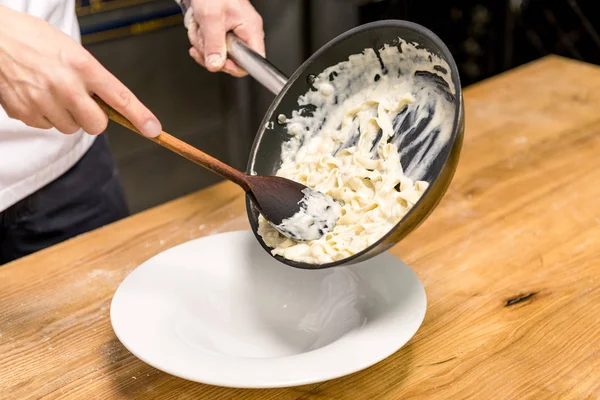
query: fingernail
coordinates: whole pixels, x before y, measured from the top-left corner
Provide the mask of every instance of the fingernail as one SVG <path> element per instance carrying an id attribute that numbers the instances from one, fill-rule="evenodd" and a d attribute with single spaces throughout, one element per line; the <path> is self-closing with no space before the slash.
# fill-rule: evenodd
<path id="1" fill-rule="evenodd" d="M 206 61 L 207 66 L 211 67 L 216 69 L 221 67 L 223 63 L 223 59 L 221 55 L 219 54 L 211 54 L 207 56 L 205 61 Z"/>
<path id="2" fill-rule="evenodd" d="M 146 136 L 152 138 L 158 137 L 161 132 L 161 126 L 159 122 L 155 120 L 149 120 L 144 124 L 142 133 Z"/>

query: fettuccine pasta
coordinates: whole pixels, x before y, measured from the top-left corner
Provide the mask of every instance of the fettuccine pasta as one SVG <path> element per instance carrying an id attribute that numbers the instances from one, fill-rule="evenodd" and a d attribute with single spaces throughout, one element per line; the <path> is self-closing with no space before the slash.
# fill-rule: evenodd
<path id="1" fill-rule="evenodd" d="M 400 75 L 382 73 L 380 62 L 371 50 L 327 70 L 316 78 L 313 85 L 318 90 L 309 92 L 299 100 L 300 105 L 311 104 L 317 106 L 312 116 L 297 111 L 287 123 L 287 129 L 292 137 L 284 146 L 281 166 L 276 175 L 296 181 L 330 196 L 342 205 L 341 216 L 333 230 L 319 239 L 308 242 L 297 242 L 282 235 L 261 216 L 259 220 L 259 233 L 274 254 L 292 260 L 316 264 L 328 263 L 346 258 L 363 250 L 377 241 L 394 227 L 418 201 L 429 186 L 425 180 L 413 180 L 404 173 L 395 136 L 400 122 L 397 117 L 406 113 L 408 107 L 415 106 L 415 97 L 411 91 L 415 85 Z M 443 103 L 435 103 L 437 116 L 429 122 L 440 129 L 430 132 L 432 152 L 440 150 L 448 136 L 446 120 L 451 112 Z M 393 50 L 381 49 L 383 59 L 391 59 Z M 422 116 L 427 110 L 415 108 Z M 357 72 L 360 67 L 364 72 Z"/>

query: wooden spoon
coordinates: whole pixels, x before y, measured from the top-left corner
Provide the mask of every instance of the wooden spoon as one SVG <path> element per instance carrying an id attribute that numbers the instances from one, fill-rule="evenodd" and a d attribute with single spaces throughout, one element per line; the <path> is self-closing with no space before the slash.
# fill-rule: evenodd
<path id="1" fill-rule="evenodd" d="M 306 241 L 315 240 L 332 230 L 340 216 L 341 206 L 329 196 L 291 180 L 275 176 L 249 175 L 239 171 L 183 141 L 163 131 L 156 138 L 150 138 L 143 135 L 129 120 L 94 94 L 93 98 L 106 113 L 111 120 L 176 153 L 216 173 L 238 185 L 247 193 L 265 219 L 280 232 L 286 236 L 299 241 Z"/>

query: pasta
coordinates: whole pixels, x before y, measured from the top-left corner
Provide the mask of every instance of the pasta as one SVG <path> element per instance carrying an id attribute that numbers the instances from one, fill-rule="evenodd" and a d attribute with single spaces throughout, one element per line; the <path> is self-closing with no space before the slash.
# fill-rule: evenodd
<path id="1" fill-rule="evenodd" d="M 408 118 L 410 107 L 414 125 L 424 118 L 428 119 L 428 128 L 415 140 L 430 141 L 429 151 L 420 158 L 423 164 L 431 161 L 447 141 L 451 127 L 447 123 L 452 111 L 451 101 L 432 101 L 440 94 L 423 81 L 406 78 L 414 76 L 413 70 L 403 74 L 384 73 L 382 62 L 398 62 L 412 57 L 413 68 L 424 68 L 425 62 L 431 64 L 429 53 L 403 42 L 402 53 L 395 47 L 387 47 L 381 50 L 379 59 L 372 49 L 326 70 L 314 79 L 314 89 L 299 99 L 300 106 L 314 105 L 314 112 L 295 111 L 287 123 L 287 130 L 291 137 L 282 150 L 282 163 L 276 175 L 291 179 L 330 196 L 341 204 L 341 216 L 333 230 L 319 239 L 307 242 L 298 242 L 282 235 L 260 215 L 258 232 L 274 254 L 296 261 L 314 264 L 323 264 L 343 259 L 363 250 L 377 241 L 394 227 L 409 211 L 428 188 L 428 182 L 417 178 L 424 176 L 427 165 L 410 165 L 412 180 L 403 170 L 397 132 L 404 118 Z M 430 108 L 422 107 L 423 98 L 429 102 Z M 433 64 L 444 64 L 443 60 L 437 59 Z M 428 70 L 435 72 L 430 64 Z"/>

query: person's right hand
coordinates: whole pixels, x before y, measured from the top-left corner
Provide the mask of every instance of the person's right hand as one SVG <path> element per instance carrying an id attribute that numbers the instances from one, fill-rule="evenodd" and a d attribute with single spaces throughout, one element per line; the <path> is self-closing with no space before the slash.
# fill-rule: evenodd
<path id="1" fill-rule="evenodd" d="M 249 0 L 191 0 L 191 9 L 193 17 L 188 28 L 188 37 L 192 46 L 189 52 L 190 56 L 198 63 L 212 72 L 222 71 L 237 77 L 244 77 L 248 73 L 227 57 L 226 42 L 226 35 L 230 30 L 235 34 L 252 49 L 264 57 L 265 51 L 263 20 Z"/>
<path id="2" fill-rule="evenodd" d="M 87 51 L 78 43 L 70 37 L 41 19 L 0 6 L 0 103 L 9 117 L 20 120 L 32 127 L 46 129 L 54 127 L 64 134 L 72 134 L 78 132 L 81 128 L 89 134 L 100 134 L 106 129 L 108 121 L 107 115 L 97 104 L 91 96 L 95 94 L 127 118 L 146 136 L 153 137 L 160 135 L 161 125 L 157 118 L 135 97 L 131 91 L 109 72 Z"/>

